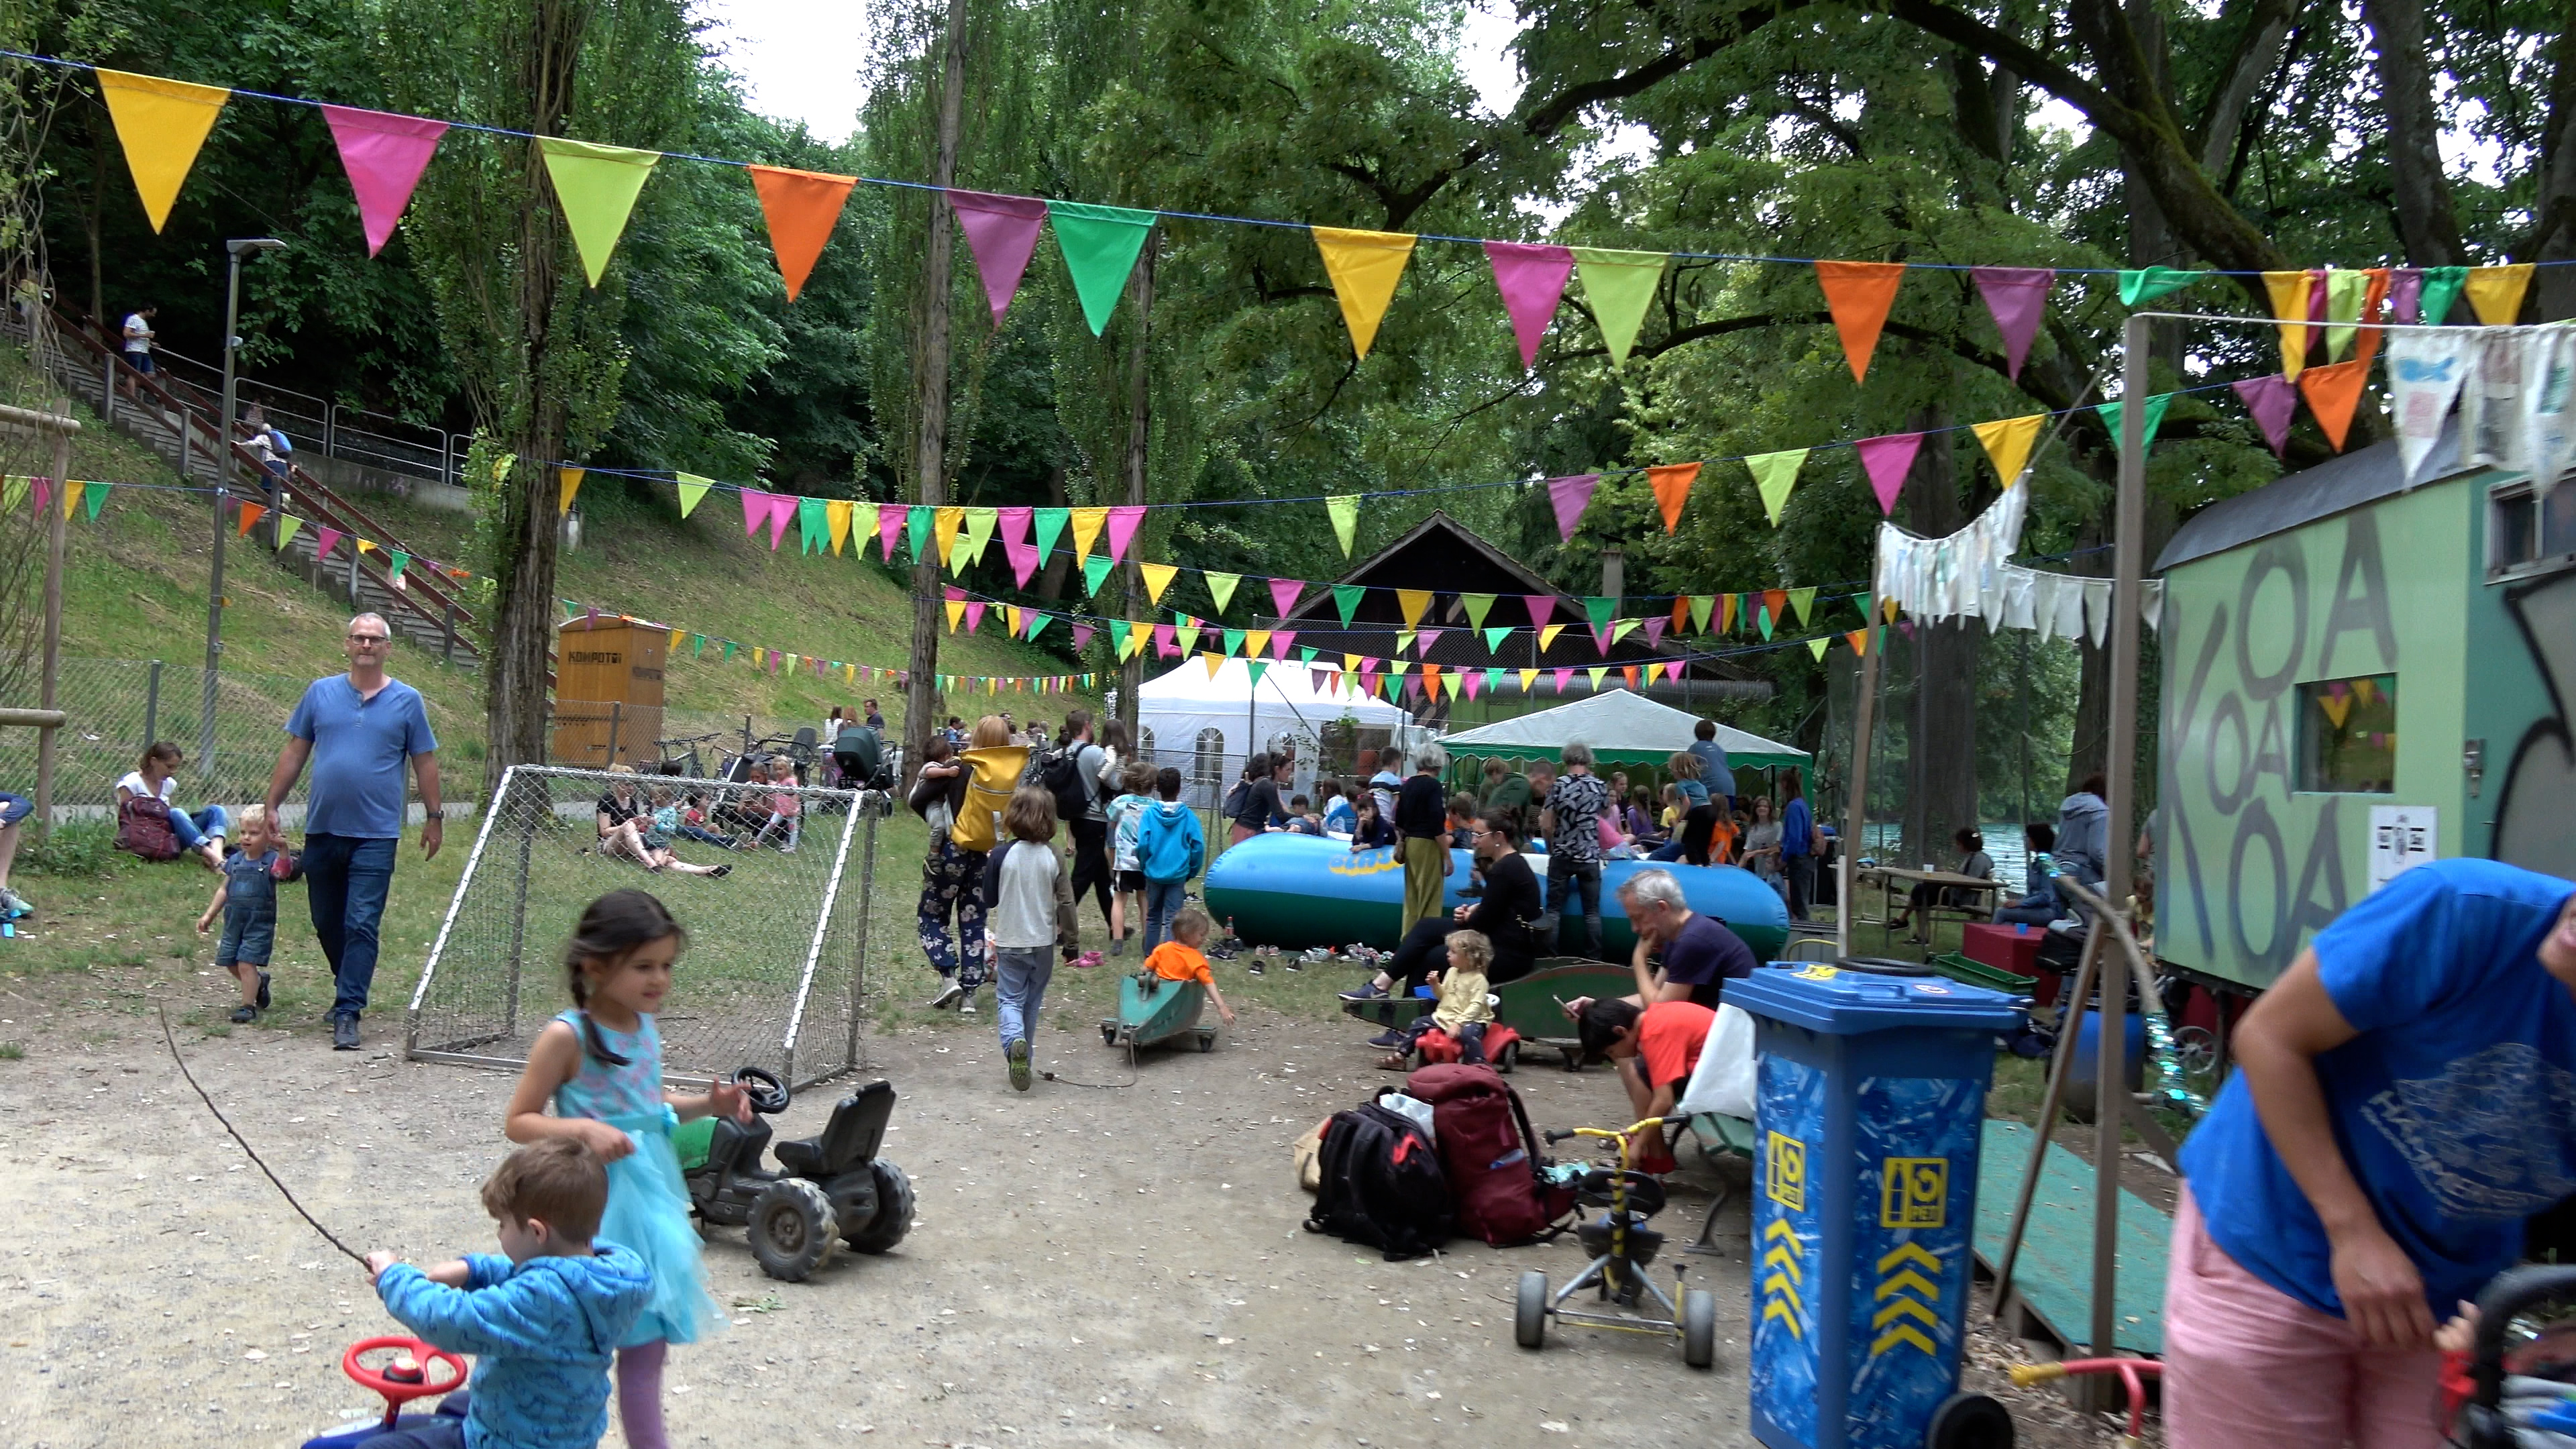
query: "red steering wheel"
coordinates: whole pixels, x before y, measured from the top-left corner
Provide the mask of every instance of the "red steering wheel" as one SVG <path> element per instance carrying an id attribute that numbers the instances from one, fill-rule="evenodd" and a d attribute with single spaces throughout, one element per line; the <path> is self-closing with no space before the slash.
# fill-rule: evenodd
<path id="1" fill-rule="evenodd" d="M 410 1337 L 388 1336 L 363 1339 L 345 1350 L 341 1367 L 354 1382 L 384 1397 L 387 1406 L 382 1428 L 389 1431 L 395 1427 L 402 1405 L 419 1398 L 441 1395 L 463 1387 L 468 1377 L 467 1363 L 459 1356 Z M 397 1357 L 382 1366 L 371 1366 L 359 1362 L 363 1354 L 391 1350 Z M 413 1372 L 396 1377 L 405 1358 L 411 1362 Z M 444 1377 L 432 1372 L 443 1365 Z"/>

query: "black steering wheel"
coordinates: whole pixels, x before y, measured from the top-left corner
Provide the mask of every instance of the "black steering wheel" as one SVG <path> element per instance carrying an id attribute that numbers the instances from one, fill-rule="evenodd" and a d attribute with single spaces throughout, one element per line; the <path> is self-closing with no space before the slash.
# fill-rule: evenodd
<path id="1" fill-rule="evenodd" d="M 787 1109 L 790 1103 L 790 1093 L 785 1083 L 774 1073 L 756 1066 L 742 1066 L 734 1074 L 734 1081 L 744 1089 L 747 1100 L 756 1113 L 773 1116 Z"/>

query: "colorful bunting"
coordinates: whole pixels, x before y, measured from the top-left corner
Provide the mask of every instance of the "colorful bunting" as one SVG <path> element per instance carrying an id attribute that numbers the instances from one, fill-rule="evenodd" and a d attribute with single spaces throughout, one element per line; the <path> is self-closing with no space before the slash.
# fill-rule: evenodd
<path id="1" fill-rule="evenodd" d="M 773 252 L 789 301 L 793 304 L 835 228 L 847 198 L 856 183 L 856 177 L 752 164 L 748 169 L 764 213 Z"/>
<path id="2" fill-rule="evenodd" d="M 1347 627 L 1351 623 L 1355 609 L 1365 595 L 1365 586 L 1355 585 L 1335 585 L 1332 590 L 1335 605 L 1342 624 Z"/>
<path id="3" fill-rule="evenodd" d="M 1855 446 L 1884 515 L 1892 515 L 1893 507 L 1916 457 L 1924 434 L 1916 432 L 1860 440 Z"/>
<path id="4" fill-rule="evenodd" d="M 536 141 L 592 287 L 597 287 L 630 217 L 634 203 L 661 153 L 553 137 L 539 137 Z"/>
<path id="5" fill-rule="evenodd" d="M 1326 501 L 1328 514 L 1341 550 L 1347 559 L 1351 554 L 1354 546 L 1359 498 L 1354 495 L 1328 497 Z"/>
<path id="6" fill-rule="evenodd" d="M 1407 234 L 1315 226 L 1308 229 L 1320 253 L 1357 356 L 1365 359 L 1417 239 Z"/>
<path id="7" fill-rule="evenodd" d="M 2309 299 L 2315 280 L 2308 271 L 2265 271 L 2262 276 L 2277 322 L 2284 377 L 2294 382 L 2306 363 L 2309 340 L 2308 331 Z"/>
<path id="8" fill-rule="evenodd" d="M 282 552 L 300 527 L 302 520 L 281 512 L 276 518 L 275 547 Z"/>
<path id="9" fill-rule="evenodd" d="M 1105 507 L 1070 508 L 1069 515 L 1078 560 L 1087 562 L 1094 544 L 1104 527 L 1108 512 Z"/>
<path id="10" fill-rule="evenodd" d="M 1857 384 L 1864 382 L 1869 363 L 1905 272 L 1903 264 L 1838 261 L 1816 261 L 1813 266 Z"/>
<path id="11" fill-rule="evenodd" d="M 1400 611 L 1405 624 L 1409 628 L 1416 626 L 1424 615 L 1433 599 L 1433 590 L 1400 589 L 1396 590 Z"/>
<path id="12" fill-rule="evenodd" d="M 1156 212 L 1129 208 L 1051 200 L 1045 203 L 1089 329 L 1097 336 L 1102 335 L 1157 216 Z"/>
<path id="13" fill-rule="evenodd" d="M 1032 198 L 950 189 L 944 193 L 960 225 L 983 282 L 994 325 L 998 328 L 1022 281 L 1048 210 L 1047 202 Z"/>
<path id="14" fill-rule="evenodd" d="M 1699 462 L 1681 464 L 1651 466 L 1646 470 L 1650 487 L 1656 498 L 1668 534 L 1674 532 L 1690 491 L 1702 467 Z"/>
<path id="15" fill-rule="evenodd" d="M 2020 481 L 2042 426 L 2047 420 L 2045 413 L 1974 424 L 1971 428 L 1996 470 L 2000 486 L 2008 489 Z"/>
<path id="16" fill-rule="evenodd" d="M 2146 403 L 2143 422 L 2143 441 L 2150 449 L 2175 394 L 2166 393 L 2151 396 Z M 2124 447 L 2123 401 L 2113 400 L 2096 406 L 2096 410 L 2108 429 L 2116 448 Z"/>
<path id="17" fill-rule="evenodd" d="M 2274 374 L 2232 383 L 2231 388 L 2257 422 L 2267 442 L 2277 456 L 2283 453 L 2298 398 L 2297 386 L 2282 375 Z"/>
<path id="18" fill-rule="evenodd" d="M 1587 300 L 1615 368 L 1623 366 L 1653 299 L 1669 259 L 1666 253 L 1577 247 L 1572 249 Z"/>
<path id="19" fill-rule="evenodd" d="M 2510 265 L 2477 267 L 2469 270 L 2465 282 L 2465 293 L 2480 322 L 2488 326 L 2506 326 L 2515 323 L 2521 311 L 2524 297 L 2534 272 L 2534 264 L 2526 262 Z"/>
<path id="20" fill-rule="evenodd" d="M 1204 570 L 1203 577 L 1215 607 L 1220 612 L 1227 608 L 1240 580 L 1240 574 Z"/>
<path id="21" fill-rule="evenodd" d="M 585 469 L 574 467 L 558 467 L 559 487 L 559 516 L 568 514 L 586 473 Z"/>
<path id="22" fill-rule="evenodd" d="M 1139 569 L 1146 588 L 1149 604 L 1159 605 L 1160 598 L 1177 573 L 1176 567 L 1168 564 L 1152 563 L 1140 563 Z"/>
<path id="23" fill-rule="evenodd" d="M 892 563 L 899 541 L 905 533 L 910 521 L 911 509 L 905 505 L 888 503 L 879 505 L 877 512 L 877 535 L 880 542 L 883 561 Z"/>
<path id="24" fill-rule="evenodd" d="M 2016 381 L 2045 312 L 2047 296 L 2056 275 L 2051 268 L 1973 267 L 1972 276 L 1997 325 L 2005 345 L 2009 377 Z"/>
<path id="25" fill-rule="evenodd" d="M 160 232 L 199 151 L 231 93 L 225 89 L 100 68 L 95 73 L 146 214 L 156 234 Z"/>
<path id="26" fill-rule="evenodd" d="M 110 482 L 91 481 L 84 492 L 85 510 L 88 521 L 94 522 L 98 520 L 113 486 Z M 324 554 L 328 554 L 329 546 L 326 542 L 319 551 Z M 338 535 L 325 530 L 335 540 Z"/>
<path id="27" fill-rule="evenodd" d="M 1564 246 L 1485 241 L 1484 248 L 1510 320 L 1525 368 L 1533 367 L 1544 333 L 1559 305 L 1575 263 L 1574 252 Z"/>
<path id="28" fill-rule="evenodd" d="M 1775 528 L 1779 525 L 1784 509 L 1809 449 L 1791 449 L 1746 457 L 1745 461 L 1755 481 L 1769 521 Z"/>
<path id="29" fill-rule="evenodd" d="M 1818 590 L 1812 586 L 1787 591 L 1786 597 L 1796 612 L 1799 625 L 1805 627 L 1809 624 L 1812 607 Z"/>
<path id="30" fill-rule="evenodd" d="M 246 537 L 248 532 L 267 511 L 263 505 L 246 502 L 239 504 L 236 528 L 237 537 Z M 49 497 L 47 480 L 39 478 L 37 482 L 39 491 L 37 501 L 38 508 L 44 508 Z"/>
<path id="31" fill-rule="evenodd" d="M 1566 476 L 1549 479 L 1547 485 L 1550 502 L 1563 540 L 1570 541 L 1577 528 L 1598 484 L 1598 473 Z"/>
<path id="32" fill-rule="evenodd" d="M 1087 596 L 1096 596 L 1106 582 L 1116 565 L 1114 561 L 1103 554 L 1084 559 L 1082 566 Z"/>
<path id="33" fill-rule="evenodd" d="M 324 104 L 322 110 L 354 192 L 371 259 L 387 244 L 448 125 L 439 120 Z"/>
<path id="34" fill-rule="evenodd" d="M 1124 554 L 1146 514 L 1144 505 L 1125 505 L 1109 508 L 1107 515 L 1107 552 L 1113 560 L 1123 559 Z"/>
<path id="35" fill-rule="evenodd" d="M 2156 266 L 2120 272 L 2117 285 L 2119 298 L 2123 304 L 2133 309 L 2188 286 L 2201 278 L 2203 272 Z"/>
<path id="36" fill-rule="evenodd" d="M 840 556 L 853 528 L 855 504 L 848 500 L 829 500 L 826 507 L 826 527 L 829 535 L 831 550 L 835 557 Z M 865 542 L 863 538 L 859 545 L 863 552 Z"/>
<path id="37" fill-rule="evenodd" d="M 1302 581 L 1275 577 L 1269 580 L 1269 587 L 1274 604 L 1274 613 L 1283 620 L 1289 616 L 1306 586 Z"/>
<path id="38" fill-rule="evenodd" d="M 2464 266 L 2445 266 L 2422 269 L 2421 322 L 2431 325 L 2445 325 L 2466 285 L 2470 269 Z"/>
<path id="39" fill-rule="evenodd" d="M 2298 387 L 2334 449 L 2341 451 L 2368 376 L 2368 363 L 2363 359 L 2307 368 L 2299 377 Z"/>

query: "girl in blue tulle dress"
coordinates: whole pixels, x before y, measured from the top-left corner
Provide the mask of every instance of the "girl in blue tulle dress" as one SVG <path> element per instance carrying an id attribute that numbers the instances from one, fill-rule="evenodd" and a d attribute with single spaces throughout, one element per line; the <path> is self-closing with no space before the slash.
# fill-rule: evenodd
<path id="1" fill-rule="evenodd" d="M 747 1120 L 749 1109 L 739 1086 L 721 1082 L 705 1095 L 664 1090 L 656 1017 L 686 935 L 658 898 L 632 888 L 605 895 L 588 906 L 566 948 L 565 964 L 574 1007 L 541 1031 L 508 1108 L 505 1131 L 515 1143 L 562 1135 L 584 1142 L 609 1162 L 610 1195 L 596 1237 L 636 1250 L 654 1272 L 654 1295 L 617 1352 L 616 1374 L 621 1427 L 630 1449 L 667 1449 L 660 1402 L 664 1361 L 669 1344 L 692 1342 L 724 1321 L 705 1286 L 700 1247 L 671 1133 L 677 1121 L 720 1113 Z"/>

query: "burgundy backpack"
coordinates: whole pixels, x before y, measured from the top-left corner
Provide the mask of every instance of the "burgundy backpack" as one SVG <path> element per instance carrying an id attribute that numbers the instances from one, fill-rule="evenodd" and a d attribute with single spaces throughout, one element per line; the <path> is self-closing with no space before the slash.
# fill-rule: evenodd
<path id="1" fill-rule="evenodd" d="M 1542 1163 L 1538 1138 L 1515 1091 L 1489 1065 L 1445 1064 L 1422 1067 L 1409 1075 L 1406 1093 L 1433 1106 L 1434 1130 L 1460 1232 L 1481 1237 L 1491 1246 L 1508 1246 L 1551 1237 L 1550 1227 L 1574 1207 L 1573 1191 L 1549 1187 L 1539 1176 Z"/>
<path id="2" fill-rule="evenodd" d="M 120 806 L 113 848 L 152 862 L 164 862 L 176 859 L 181 851 L 166 803 L 151 796 L 131 796 Z"/>

